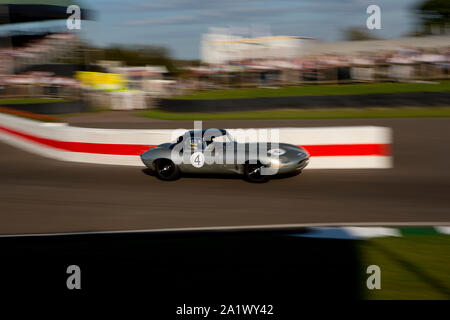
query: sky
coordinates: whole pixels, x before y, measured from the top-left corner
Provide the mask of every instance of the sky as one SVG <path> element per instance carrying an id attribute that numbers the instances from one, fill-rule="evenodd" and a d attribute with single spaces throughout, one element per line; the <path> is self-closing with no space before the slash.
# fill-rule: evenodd
<path id="1" fill-rule="evenodd" d="M 113 44 L 133 45 L 138 44 L 165 46 L 170 50 L 172 57 L 182 59 L 199 59 L 201 36 L 208 31 L 208 27 L 233 27 L 236 31 L 245 33 L 249 30 L 276 35 L 286 35 L 311 37 L 326 41 L 342 41 L 344 29 L 350 27 L 366 27 L 366 20 L 369 15 L 365 12 L 369 5 L 376 4 L 381 8 L 381 30 L 367 30 L 377 38 L 393 38 L 402 36 L 414 30 L 416 19 L 412 7 L 420 0 L 253 0 L 92 0 L 84 1 L 89 7 L 97 12 L 97 20 L 93 22 L 82 22 L 81 36 L 93 45 L 102 46 Z M 57 23 L 53 21 L 49 25 Z"/>

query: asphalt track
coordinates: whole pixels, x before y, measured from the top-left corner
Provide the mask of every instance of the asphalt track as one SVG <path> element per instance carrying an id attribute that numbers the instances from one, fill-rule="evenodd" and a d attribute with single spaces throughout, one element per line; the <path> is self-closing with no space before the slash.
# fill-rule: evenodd
<path id="1" fill-rule="evenodd" d="M 45 158 L 0 143 L 0 234 L 71 232 L 173 228 L 231 226 L 300 223 L 411 222 L 450 222 L 450 172 L 449 168 L 450 148 L 450 118 L 424 119 L 316 120 L 243 121 L 206 121 L 204 127 L 301 127 L 347 125 L 379 125 L 394 128 L 394 169 L 353 170 L 307 170 L 299 176 L 283 179 L 277 179 L 264 184 L 252 184 L 235 177 L 186 177 L 174 182 L 162 182 L 140 168 L 63 162 Z M 117 121 L 117 116 L 102 115 L 102 120 L 79 117 L 69 119 L 72 125 L 91 127 L 134 128 L 192 128 L 192 122 L 175 122 L 137 118 L 125 115 L 124 121 Z"/>

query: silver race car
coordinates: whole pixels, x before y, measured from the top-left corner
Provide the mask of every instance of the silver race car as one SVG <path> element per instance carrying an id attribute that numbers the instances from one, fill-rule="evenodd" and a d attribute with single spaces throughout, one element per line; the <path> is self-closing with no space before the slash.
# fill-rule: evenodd
<path id="1" fill-rule="evenodd" d="M 141 158 L 144 164 L 155 172 L 156 176 L 162 180 L 175 180 L 183 173 L 216 174 L 236 174 L 243 175 L 249 182 L 266 182 L 271 176 L 280 175 L 292 175 L 299 174 L 309 163 L 309 154 L 305 149 L 291 144 L 266 142 L 248 143 L 242 143 L 235 141 L 225 129 L 208 129 L 206 130 L 192 130 L 186 132 L 173 143 L 163 143 L 141 154 Z"/>

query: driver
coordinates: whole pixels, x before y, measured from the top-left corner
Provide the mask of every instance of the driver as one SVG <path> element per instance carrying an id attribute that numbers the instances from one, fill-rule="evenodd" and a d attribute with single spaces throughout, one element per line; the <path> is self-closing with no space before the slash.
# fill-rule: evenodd
<path id="1" fill-rule="evenodd" d="M 190 142 L 190 149 L 195 151 L 202 150 L 202 140 L 200 139 L 191 139 Z"/>

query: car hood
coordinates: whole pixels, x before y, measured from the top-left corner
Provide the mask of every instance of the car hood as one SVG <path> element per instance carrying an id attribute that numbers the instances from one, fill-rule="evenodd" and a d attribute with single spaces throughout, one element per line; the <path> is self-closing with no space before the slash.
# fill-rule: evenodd
<path id="1" fill-rule="evenodd" d="M 305 153 L 308 158 L 309 156 L 308 152 L 304 149 L 298 146 L 292 144 L 284 143 L 262 142 L 253 142 L 251 143 L 237 143 L 245 146 L 245 151 L 259 150 L 260 147 L 264 146 L 268 151 L 273 150 L 279 150 L 283 154 L 287 153 L 290 154 L 301 152 Z M 170 149 L 173 143 L 163 143 L 156 146 L 156 148 Z M 224 150 L 232 143 L 225 143 L 223 146 Z M 235 149 L 237 149 L 236 147 L 235 145 Z"/>

